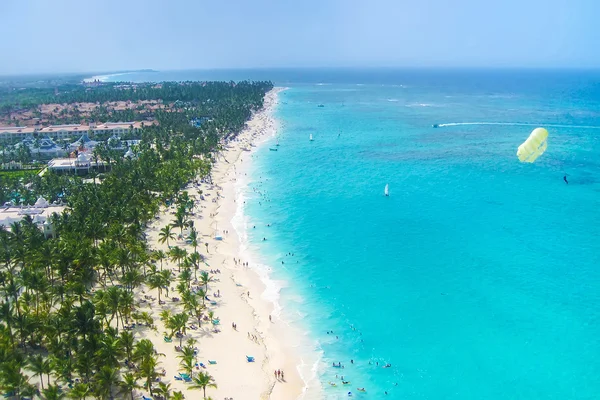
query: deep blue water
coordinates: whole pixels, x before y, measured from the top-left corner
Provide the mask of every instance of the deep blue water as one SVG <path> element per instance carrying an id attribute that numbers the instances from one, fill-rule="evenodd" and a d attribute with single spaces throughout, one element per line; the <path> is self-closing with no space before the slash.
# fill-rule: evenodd
<path id="1" fill-rule="evenodd" d="M 190 72 L 153 74 L 136 80 L 269 78 L 290 89 L 281 94 L 277 116 L 282 125 L 277 153 L 265 146 L 256 153 L 252 181 L 247 192 L 246 212 L 255 228 L 250 231 L 251 248 L 274 270 L 273 277 L 289 282 L 281 292 L 282 316 L 309 330 L 311 339 L 323 357 L 318 369 L 325 399 L 347 398 L 346 391 L 364 399 L 598 399 L 600 389 L 600 73 L 591 71 L 347 70 L 277 71 L 266 71 Z M 548 150 L 534 164 L 521 164 L 515 152 L 536 125 L 549 130 Z M 434 123 L 496 123 L 492 125 L 453 125 L 431 128 Z M 344 388 L 336 373 L 353 382 Z M 390 184 L 390 198 L 383 197 L 384 184 Z M 345 369 L 331 368 L 331 363 L 341 361 Z M 356 387 L 366 387 L 367 393 L 357 393 Z"/>

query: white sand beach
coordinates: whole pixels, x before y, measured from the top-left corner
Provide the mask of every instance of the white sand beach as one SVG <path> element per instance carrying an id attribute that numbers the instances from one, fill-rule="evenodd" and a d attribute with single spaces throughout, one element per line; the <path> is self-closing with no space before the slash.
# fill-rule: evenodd
<path id="1" fill-rule="evenodd" d="M 195 370 L 207 372 L 213 376 L 218 388 L 207 388 L 207 395 L 215 399 L 296 399 L 301 395 L 304 384 L 297 370 L 299 358 L 294 352 L 287 327 L 272 315 L 273 304 L 262 297 L 265 288 L 256 272 L 242 264 L 239 239 L 231 222 L 237 210 L 236 195 L 236 174 L 243 175 L 251 158 L 252 147 L 275 133 L 276 123 L 271 115 L 281 89 L 275 88 L 266 95 L 264 109 L 256 113 L 236 140 L 226 145 L 212 171 L 213 184 L 193 183 L 187 189 L 189 196 L 197 200 L 192 221 L 200 236 L 198 251 L 206 257 L 205 271 L 221 271 L 210 275 L 216 280 L 208 285 L 207 295 L 213 303 L 206 302 L 208 308 L 204 314 L 211 310 L 220 322 L 216 327 L 206 321 L 198 329 L 188 329 L 183 341 L 183 346 L 193 338 L 198 349 L 197 362 L 206 365 Z M 160 365 L 166 372 L 161 381 L 170 383 L 173 391 L 182 391 L 188 399 L 201 398 L 202 391 L 188 389 L 190 384 L 174 378 L 182 371 L 176 348 L 180 340 L 174 336 L 171 343 L 164 342 L 165 328 L 159 314 L 166 309 L 176 313 L 183 311 L 183 305 L 171 299 L 178 295 L 175 289 L 177 282 L 174 274 L 168 299 L 164 290 L 162 296 L 166 304 L 159 304 L 157 289 L 138 291 L 137 300 L 141 302 L 139 311 L 148 311 L 154 319 L 155 331 L 141 328 L 134 330 L 138 339 L 147 338 L 153 341 L 158 352 L 165 355 L 159 358 Z M 159 230 L 173 220 L 174 207 L 164 209 L 147 231 L 150 249 L 168 251 L 167 243 L 159 243 Z M 176 239 L 169 245 L 186 248 L 190 254 L 194 250 L 191 245 Z M 163 262 L 163 268 L 170 268 L 177 274 L 177 263 Z M 274 370 L 284 371 L 284 379 L 276 379 Z M 215 240 L 216 227 L 223 240 Z M 255 362 L 248 362 L 246 356 L 254 357 Z M 189 326 L 195 322 L 190 318 Z M 232 328 L 234 322 L 238 329 Z M 209 360 L 217 362 L 210 365 Z"/>

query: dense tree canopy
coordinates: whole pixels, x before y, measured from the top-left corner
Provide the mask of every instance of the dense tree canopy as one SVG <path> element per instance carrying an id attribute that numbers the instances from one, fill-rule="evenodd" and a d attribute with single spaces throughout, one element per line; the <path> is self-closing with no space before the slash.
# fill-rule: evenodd
<path id="1" fill-rule="evenodd" d="M 33 201 L 38 194 L 50 200 L 64 199 L 68 206 L 64 214 L 51 217 L 56 235 L 46 238 L 30 217 L 0 231 L 0 391 L 22 398 L 42 393 L 45 398 L 78 398 L 93 397 L 97 398 L 132 397 L 134 390 L 142 386 L 151 393 L 168 391 L 168 387 L 155 384 L 158 362 L 152 343 L 146 339 L 140 340 L 122 327 L 132 321 L 149 325 L 154 324 L 147 314 L 136 310 L 133 297 L 134 289 L 147 283 L 150 287 L 169 287 L 170 274 L 164 274 L 151 262 L 168 257 L 148 249 L 144 233 L 146 225 L 157 213 L 161 204 L 167 201 L 178 204 L 178 218 L 186 222 L 192 200 L 180 191 L 189 181 L 209 174 L 213 155 L 222 140 L 237 134 L 254 111 L 262 107 L 264 94 L 273 86 L 268 82 L 229 84 L 231 83 L 164 83 L 161 89 L 143 86 L 135 91 L 118 90 L 110 86 L 91 90 L 76 88 L 60 95 L 63 101 L 96 101 L 120 99 L 160 98 L 207 105 L 213 120 L 198 128 L 190 126 L 186 109 L 160 116 L 161 125 L 144 130 L 136 159 L 125 159 L 101 147 L 95 155 L 109 162 L 112 168 L 100 183 L 85 183 L 80 178 L 50 174 L 21 181 L 4 181 L 0 195 L 5 199 L 15 190 Z M 182 271 L 178 288 L 186 305 L 184 315 L 167 316 L 166 320 L 173 331 L 184 329 L 188 316 L 195 316 L 202 308 L 201 299 L 188 291 L 193 268 L 197 269 L 201 256 L 180 251 L 175 256 Z M 195 384 L 204 389 L 215 384 L 209 377 L 201 376 Z M 55 100 L 43 93 L 25 99 L 30 102 Z M 124 359 L 137 364 L 134 370 L 123 364 Z"/>

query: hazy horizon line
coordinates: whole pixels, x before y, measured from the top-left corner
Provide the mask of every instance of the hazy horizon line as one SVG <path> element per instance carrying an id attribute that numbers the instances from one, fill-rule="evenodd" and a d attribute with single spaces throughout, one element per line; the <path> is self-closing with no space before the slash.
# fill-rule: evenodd
<path id="1" fill-rule="evenodd" d="M 267 67 L 215 67 L 205 68 L 201 67 L 195 68 L 163 69 L 146 68 L 128 69 L 121 69 L 98 71 L 80 71 L 46 72 L 6 73 L 0 73 L 0 78 L 7 77 L 50 76 L 87 76 L 91 77 L 95 76 L 125 73 L 146 72 L 150 73 L 171 72 L 200 71 L 253 71 L 261 70 L 263 71 L 276 70 L 385 70 L 490 70 L 502 71 L 503 70 L 512 70 L 535 71 L 539 70 L 550 71 L 600 71 L 600 66 L 593 67 L 581 66 L 583 67 L 567 66 L 502 66 L 498 67 L 490 66 L 285 66 L 283 67 L 273 66 Z"/>

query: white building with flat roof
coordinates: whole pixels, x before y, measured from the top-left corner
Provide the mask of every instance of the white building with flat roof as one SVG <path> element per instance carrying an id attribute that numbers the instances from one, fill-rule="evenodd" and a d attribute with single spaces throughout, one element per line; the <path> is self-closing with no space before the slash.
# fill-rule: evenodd
<path id="1" fill-rule="evenodd" d="M 61 205 L 51 204 L 42 197 L 40 197 L 33 206 L 16 206 L 8 203 L 1 207 L 0 208 L 0 225 L 9 228 L 12 223 L 20 221 L 27 216 L 30 216 L 35 224 L 39 226 L 47 237 L 53 235 L 54 231 L 50 223 L 49 219 L 52 214 L 56 213 L 60 214 L 64 211 L 65 207 Z"/>

